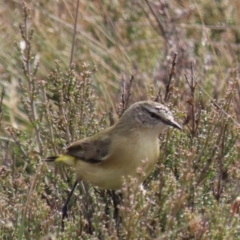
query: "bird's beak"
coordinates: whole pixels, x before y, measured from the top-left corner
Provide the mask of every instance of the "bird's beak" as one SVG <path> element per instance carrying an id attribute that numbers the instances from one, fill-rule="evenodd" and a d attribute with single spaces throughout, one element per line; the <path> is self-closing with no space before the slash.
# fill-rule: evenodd
<path id="1" fill-rule="evenodd" d="M 173 120 L 172 119 L 169 123 L 169 125 L 180 130 L 184 129 L 182 127 L 182 126 L 175 121 Z"/>

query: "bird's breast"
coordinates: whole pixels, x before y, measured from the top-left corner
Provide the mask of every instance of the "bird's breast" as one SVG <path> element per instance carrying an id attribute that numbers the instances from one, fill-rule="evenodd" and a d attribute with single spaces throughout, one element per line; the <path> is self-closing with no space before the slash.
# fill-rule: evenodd
<path id="1" fill-rule="evenodd" d="M 158 138 L 149 136 L 145 134 L 133 134 L 129 136 L 117 136 L 111 144 L 109 153 L 107 157 L 100 163 L 96 164 L 85 163 L 80 160 L 79 165 L 77 168 L 77 173 L 80 178 L 91 183 L 96 186 L 107 189 L 117 189 L 121 188 L 123 176 L 130 176 L 135 177 L 139 179 L 139 184 L 149 175 L 158 159 L 159 153 L 159 147 Z"/>

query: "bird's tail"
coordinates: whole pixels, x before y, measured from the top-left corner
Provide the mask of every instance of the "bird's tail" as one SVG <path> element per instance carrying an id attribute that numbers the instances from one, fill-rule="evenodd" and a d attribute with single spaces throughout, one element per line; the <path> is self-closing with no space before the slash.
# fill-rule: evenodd
<path id="1" fill-rule="evenodd" d="M 75 157 L 71 156 L 67 154 L 61 154 L 63 155 L 55 156 L 51 156 L 46 158 L 45 161 L 48 162 L 62 162 L 70 166 L 74 166 L 76 162 L 76 161 Z"/>

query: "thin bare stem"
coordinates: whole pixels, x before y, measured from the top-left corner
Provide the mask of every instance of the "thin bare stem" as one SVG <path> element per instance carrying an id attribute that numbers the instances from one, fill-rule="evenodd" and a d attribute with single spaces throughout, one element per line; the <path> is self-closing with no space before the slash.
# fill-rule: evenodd
<path id="1" fill-rule="evenodd" d="M 193 102 L 191 110 L 192 110 L 192 129 L 194 133 L 195 136 L 195 127 L 196 129 L 195 122 L 195 106 L 194 102 L 195 92 L 195 86 L 196 86 L 194 82 L 194 77 L 193 64 L 191 64 L 191 83 L 190 87 L 191 91 L 192 99 Z"/>
<path id="2" fill-rule="evenodd" d="M 196 116 L 195 99 L 195 89 L 197 84 L 194 79 L 194 75 L 193 64 L 191 64 L 191 81 L 189 81 L 187 76 L 188 75 L 184 74 L 186 81 L 189 86 L 190 90 L 190 96 L 187 102 L 189 104 L 190 108 L 190 113 L 188 117 L 189 120 L 191 120 L 191 128 L 189 125 L 189 128 L 191 132 L 192 137 L 194 137 L 197 131 L 199 119 L 200 117 L 200 109 L 199 111 L 199 115 L 197 119 Z"/>
<path id="3" fill-rule="evenodd" d="M 26 78 L 28 82 L 28 87 L 27 91 L 28 97 L 28 102 L 30 106 L 29 119 L 34 127 L 37 140 L 37 142 L 38 150 L 41 156 L 43 151 L 42 148 L 42 142 L 40 134 L 40 130 L 38 121 L 37 110 L 35 104 L 36 84 L 36 79 L 32 78 L 31 65 L 31 60 L 32 56 L 31 49 L 31 45 L 30 41 L 32 37 L 33 33 L 33 31 L 31 31 L 30 37 L 29 34 L 28 26 L 29 12 L 29 7 L 28 9 L 25 3 L 23 3 L 24 21 L 24 25 L 20 25 L 20 30 L 26 46 L 25 51 L 23 58 L 23 68 Z M 34 73 L 35 75 L 38 67 L 38 63 L 36 67 L 35 68 Z"/>
<path id="4" fill-rule="evenodd" d="M 0 98 L 0 128 L 1 126 L 1 122 L 3 114 L 3 99 L 5 95 L 5 89 L 3 86 Z"/>
<path id="5" fill-rule="evenodd" d="M 66 115 L 67 117 L 66 110 L 64 108 L 65 103 L 64 102 L 63 94 L 61 92 L 61 97 L 59 107 L 63 121 L 64 121 L 64 126 L 66 131 L 66 135 L 68 143 L 71 143 L 71 138 L 72 140 L 70 130 L 68 125 L 68 121 Z"/>
<path id="6" fill-rule="evenodd" d="M 166 37 L 165 30 L 160 20 L 156 14 L 148 0 L 145 0 L 145 1 L 149 8 L 157 23 L 158 27 L 160 30 L 161 34 L 165 40 L 166 42 Z"/>
<path id="7" fill-rule="evenodd" d="M 110 126 L 114 125 L 114 121 L 115 123 L 112 112 L 110 110 L 109 112 L 109 116 Z"/>
<path id="8" fill-rule="evenodd" d="M 79 2 L 81 1 L 77 0 L 77 5 L 75 15 L 74 28 L 73 32 L 72 45 L 71 49 L 70 62 L 69 67 L 70 69 L 73 62 L 73 57 L 74 53 L 75 43 L 77 28 L 78 12 L 79 6 Z"/>
<path id="9" fill-rule="evenodd" d="M 166 88 L 165 93 L 164 101 L 167 102 L 169 100 L 170 92 L 170 88 L 172 80 L 173 77 L 175 73 L 175 69 L 177 57 L 177 53 L 174 53 L 173 60 L 172 59 L 172 64 L 169 74 L 169 78 L 167 83 L 165 87 Z"/>
<path id="10" fill-rule="evenodd" d="M 131 95 L 132 94 L 131 91 L 132 85 L 134 78 L 132 75 L 130 80 L 129 80 L 128 84 L 125 83 L 125 79 L 123 77 L 122 83 L 122 87 L 121 102 L 122 106 L 121 111 L 119 115 L 120 117 L 126 109 L 127 109 Z"/>
<path id="11" fill-rule="evenodd" d="M 48 100 L 46 92 L 44 85 L 44 81 L 43 80 L 41 85 L 42 87 L 43 97 L 45 105 L 46 117 L 46 119 L 48 122 L 49 131 L 51 140 L 50 142 L 55 154 L 57 154 L 57 152 L 55 144 L 53 130 L 52 125 L 50 121 L 50 114 L 51 116 L 48 106 Z"/>
<path id="12" fill-rule="evenodd" d="M 127 93 L 125 100 L 125 105 L 126 103 L 125 107 L 127 108 L 127 107 L 129 103 L 130 98 L 132 93 L 131 92 L 132 85 L 134 78 L 132 74 L 130 81 L 129 79 L 129 85 Z"/>

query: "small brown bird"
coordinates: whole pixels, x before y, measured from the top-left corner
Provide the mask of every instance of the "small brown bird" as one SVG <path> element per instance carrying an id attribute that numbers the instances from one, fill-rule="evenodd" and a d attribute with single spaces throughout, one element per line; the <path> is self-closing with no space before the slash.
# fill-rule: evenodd
<path id="1" fill-rule="evenodd" d="M 130 106 L 123 114 L 119 121 L 112 126 L 100 132 L 93 136 L 72 143 L 62 155 L 49 157 L 45 161 L 52 162 L 62 162 L 73 167 L 76 171 L 77 179 L 65 205 L 66 209 L 69 200 L 78 181 L 84 181 L 101 188 L 114 190 L 122 188 L 122 176 L 131 176 L 138 179 L 140 185 L 151 172 L 158 159 L 159 153 L 159 135 L 166 127 L 171 126 L 181 130 L 182 128 L 174 119 L 168 108 L 159 103 L 150 101 L 141 101 Z M 144 174 L 138 174 L 139 167 Z"/>

